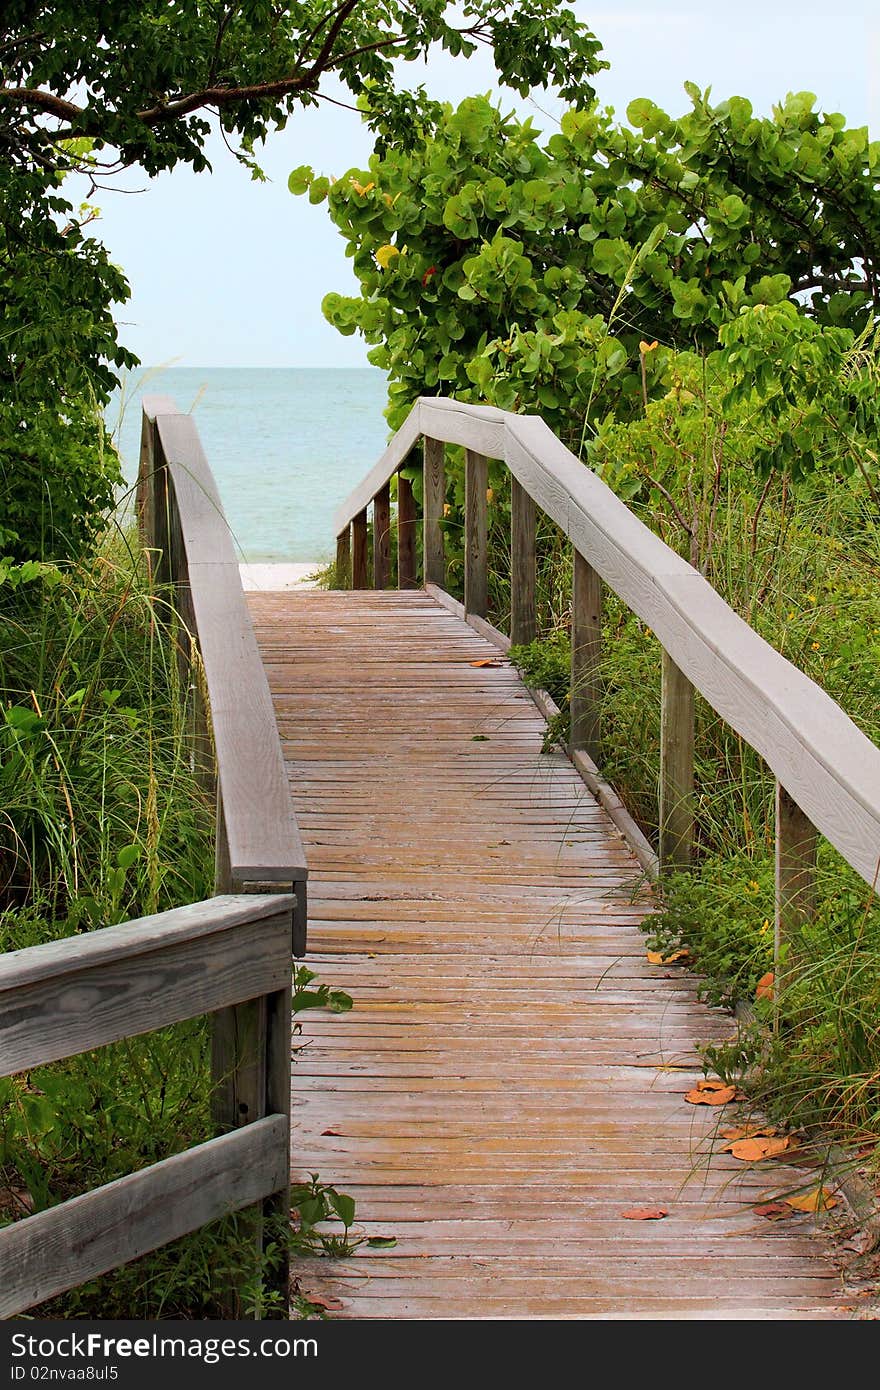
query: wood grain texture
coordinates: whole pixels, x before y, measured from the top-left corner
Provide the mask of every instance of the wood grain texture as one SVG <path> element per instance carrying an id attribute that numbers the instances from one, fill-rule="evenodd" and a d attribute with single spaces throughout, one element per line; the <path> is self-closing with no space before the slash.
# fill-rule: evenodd
<path id="1" fill-rule="evenodd" d="M 337 537 L 335 570 L 337 588 L 344 589 L 351 587 L 351 528 L 349 524 Z"/>
<path id="2" fill-rule="evenodd" d="M 397 523 L 398 588 L 409 589 L 417 587 L 416 529 L 417 525 L 416 505 L 412 485 L 408 478 L 398 473 Z"/>
<path id="3" fill-rule="evenodd" d="M 694 737 L 695 729 L 694 688 L 665 650 L 662 654 L 659 809 L 659 858 L 661 871 L 686 869 L 691 861 L 694 832 Z"/>
<path id="4" fill-rule="evenodd" d="M 775 803 L 776 829 L 775 852 L 775 956 L 778 993 L 784 988 L 785 980 L 794 976 L 803 963 L 802 928 L 810 922 L 815 911 L 817 839 L 815 827 L 781 785 L 777 781 Z"/>
<path id="5" fill-rule="evenodd" d="M 466 449 L 465 466 L 465 540 L 464 605 L 466 612 L 486 618 L 488 605 L 487 501 L 488 465 L 487 457 Z"/>
<path id="6" fill-rule="evenodd" d="M 445 449 L 443 443 L 426 437 L 423 442 L 423 570 L 425 582 L 444 586 L 446 569 L 444 539 L 441 523 L 443 518 L 446 498 L 445 481 Z"/>
<path id="7" fill-rule="evenodd" d="M 880 884 L 880 752 L 829 696 L 760 637 L 721 598 L 699 573 L 655 536 L 598 477 L 585 467 L 537 416 L 514 415 L 496 409 L 425 396 L 416 403 L 400 432 L 408 448 L 419 433 L 505 460 L 514 477 L 607 583 L 653 630 L 680 670 L 718 713 L 757 750 L 805 814 L 873 888 Z M 426 571 L 426 581 L 444 585 L 443 577 Z"/>
<path id="8" fill-rule="evenodd" d="M 377 491 L 373 499 L 373 587 L 380 590 L 387 588 L 391 579 L 391 530 L 390 485 L 386 481 Z"/>
<path id="9" fill-rule="evenodd" d="M 584 557 L 575 549 L 573 556 L 570 707 L 571 722 L 569 739 L 571 749 L 585 751 L 596 765 L 601 763 L 601 730 L 600 726 L 601 686 L 600 672 L 601 652 L 602 586 L 599 575 Z"/>
<path id="10" fill-rule="evenodd" d="M 352 589 L 361 590 L 369 588 L 368 575 L 368 525 L 366 508 L 355 514 L 352 523 L 353 554 L 352 563 Z"/>
<path id="11" fill-rule="evenodd" d="M 10 1075 L 209 1012 L 283 987 L 289 977 L 292 898 L 273 894 L 268 899 L 256 896 L 232 900 L 244 907 L 227 908 L 228 900 L 218 899 L 81 936 L 8 954 L 0 959 L 0 1075 Z M 217 924 L 211 921 L 211 908 L 218 904 Z"/>
<path id="12" fill-rule="evenodd" d="M 161 1246 L 229 1212 L 238 1210 L 288 1185 L 287 1121 L 284 1115 L 274 1115 L 236 1132 L 206 1143 L 0 1230 L 0 1317 L 8 1318 Z"/>
<path id="13" fill-rule="evenodd" d="M 534 501 L 515 478 L 511 476 L 511 642 L 515 644 L 529 644 L 537 634 L 536 619 L 536 511 Z"/>
<path id="14" fill-rule="evenodd" d="M 169 525 L 181 584 L 197 635 L 209 700 L 212 733 L 224 810 L 231 872 L 236 881 L 296 882 L 304 893 L 307 874 L 303 848 L 292 809 L 266 681 L 259 659 L 241 585 L 237 559 L 220 499 L 191 415 L 159 414 L 154 417 L 158 447 L 170 486 Z"/>
<path id="15" fill-rule="evenodd" d="M 752 1204 L 780 1186 L 805 1180 L 793 1167 L 757 1171 L 718 1151 L 717 1116 L 683 1101 L 702 1071 L 695 1045 L 730 1036 L 732 1021 L 698 1002 L 698 982 L 684 970 L 649 966 L 639 924 L 655 907 L 640 866 L 562 752 L 540 753 L 545 724 L 503 652 L 462 619 L 459 605 L 444 606 L 424 591 L 341 594 L 297 591 L 249 596 L 310 861 L 310 965 L 328 982 L 353 994 L 355 1008 L 345 1017 L 309 1011 L 297 1055 L 293 1115 L 294 1179 L 319 1171 L 353 1194 L 365 1233 L 396 1235 L 396 1249 L 359 1254 L 351 1263 L 301 1261 L 294 1271 L 303 1289 L 340 1299 L 340 1317 L 620 1317 L 647 1312 L 672 1317 L 802 1316 L 841 1317 L 832 1267 L 807 1218 L 775 1227 L 752 1212 Z M 670 1217 L 654 1224 L 624 1220 L 624 1209 L 661 1203 Z"/>

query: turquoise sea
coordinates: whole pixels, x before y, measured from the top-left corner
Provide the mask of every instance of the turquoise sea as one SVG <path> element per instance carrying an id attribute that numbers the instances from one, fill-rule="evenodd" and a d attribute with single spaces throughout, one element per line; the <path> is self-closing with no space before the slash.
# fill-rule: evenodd
<path id="1" fill-rule="evenodd" d="M 385 449 L 389 430 L 382 414 L 386 401 L 386 379 L 379 369 L 261 368 L 169 368 L 132 374 L 123 391 L 121 416 L 118 396 L 107 409 L 108 424 L 115 433 L 129 483 L 136 477 L 140 432 L 141 397 L 146 393 L 171 395 L 181 410 L 192 411 L 243 562 L 308 562 L 326 560 L 334 554 L 333 512 Z"/>

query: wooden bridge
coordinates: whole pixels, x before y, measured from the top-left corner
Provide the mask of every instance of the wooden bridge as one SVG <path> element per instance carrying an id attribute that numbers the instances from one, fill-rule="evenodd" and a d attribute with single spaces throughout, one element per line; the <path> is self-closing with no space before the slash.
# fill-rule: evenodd
<path id="1" fill-rule="evenodd" d="M 361 1247 L 346 1261 L 300 1260 L 292 1272 L 300 1290 L 339 1317 L 831 1318 L 848 1316 L 829 1237 L 807 1216 L 772 1224 L 754 1208 L 780 1192 L 815 1187 L 816 1173 L 794 1166 L 744 1164 L 725 1151 L 718 1121 L 737 1109 L 689 1104 L 685 1097 L 703 1076 L 696 1045 L 730 1035 L 731 1019 L 698 1003 L 696 980 L 681 967 L 649 965 L 640 924 L 653 910 L 657 871 L 688 862 L 693 829 L 693 706 L 695 689 L 767 760 L 777 782 L 777 939 L 780 943 L 811 909 L 816 839 L 821 832 L 874 884 L 880 843 L 880 754 L 834 703 L 744 624 L 694 570 L 653 536 L 536 418 L 423 399 L 337 517 L 339 590 L 243 595 L 218 496 L 191 420 L 160 397 L 146 402 L 138 509 L 160 580 L 173 584 L 182 624 L 173 635 L 192 698 L 193 758 L 218 795 L 217 897 L 201 905 L 3 958 L 0 976 L 0 1074 L 213 1010 L 216 1140 L 1 1231 L 0 1315 L 8 1316 L 230 1210 L 260 1201 L 266 1214 L 286 1210 L 287 1179 L 317 1174 L 356 1197 L 359 1233 L 397 1237 L 393 1249 Z M 550 698 L 526 689 L 505 655 L 510 641 L 487 624 L 486 459 L 504 460 L 512 480 L 511 637 L 521 642 L 535 634 L 535 507 L 561 526 L 574 545 L 571 747 L 542 752 Z M 601 594 L 609 584 L 654 630 L 664 649 L 659 861 L 597 767 Z M 290 945 L 327 981 L 352 993 L 356 1009 L 344 1017 L 312 1011 L 294 1046 L 292 1133 L 290 1127 Z M 445 446 L 466 449 L 465 604 L 444 592 Z M 403 468 L 423 456 L 422 518 Z"/>

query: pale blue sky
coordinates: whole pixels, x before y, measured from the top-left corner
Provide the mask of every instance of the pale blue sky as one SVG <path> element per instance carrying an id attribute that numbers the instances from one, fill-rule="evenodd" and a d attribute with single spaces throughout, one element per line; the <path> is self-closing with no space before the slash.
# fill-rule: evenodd
<path id="1" fill-rule="evenodd" d="M 213 174 L 194 175 L 182 168 L 153 180 L 130 173 L 121 185 L 143 193 L 102 192 L 102 219 L 95 229 L 132 283 L 133 299 L 119 311 L 123 338 L 147 366 L 168 363 L 191 366 L 356 366 L 365 364 L 365 347 L 358 338 L 342 338 L 321 318 L 320 303 L 326 291 L 350 292 L 356 284 L 326 210 L 287 193 L 288 171 L 304 162 L 335 175 L 367 159 L 371 142 L 356 115 L 326 104 L 294 117 L 284 132 L 270 138 L 259 157 L 272 182 L 255 184 L 219 142 L 212 149 Z M 719 99 L 734 93 L 747 95 L 762 113 L 790 90 L 813 90 L 826 110 L 844 111 L 850 123 L 880 129 L 880 18 L 875 0 L 841 0 L 833 6 L 813 0 L 701 0 L 618 0 L 615 5 L 578 2 L 572 7 L 592 25 L 613 67 L 597 80 L 599 96 L 622 116 L 631 98 L 648 95 L 673 113 L 686 109 L 685 80 L 711 87 Z M 413 82 L 424 81 L 433 95 L 451 101 L 494 87 L 492 63 L 483 54 L 466 61 L 443 58 L 413 70 Z M 512 98 L 508 104 L 530 114 L 545 131 L 551 122 L 531 105 Z M 552 109 L 544 94 L 536 94 L 539 105 Z"/>

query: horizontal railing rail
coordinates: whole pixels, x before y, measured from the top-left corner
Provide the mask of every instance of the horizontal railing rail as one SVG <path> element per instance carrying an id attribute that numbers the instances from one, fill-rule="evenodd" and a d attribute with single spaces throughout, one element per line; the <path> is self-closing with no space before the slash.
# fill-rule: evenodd
<path id="1" fill-rule="evenodd" d="M 388 580 L 389 480 L 411 461 L 416 444 L 423 439 L 423 582 L 444 587 L 445 445 L 458 445 L 466 450 L 465 612 L 479 620 L 487 614 L 487 545 L 486 459 L 503 460 L 511 474 L 511 639 L 520 643 L 535 635 L 535 519 L 537 506 L 570 538 L 573 550 L 571 749 L 600 757 L 599 724 L 602 584 L 609 586 L 655 633 L 663 649 L 659 866 L 682 867 L 689 863 L 693 836 L 694 690 L 763 758 L 777 779 L 777 946 L 811 910 L 817 831 L 822 833 L 874 890 L 880 867 L 880 752 L 829 695 L 764 640 L 721 598 L 704 577 L 644 525 L 601 479 L 575 457 L 540 418 L 439 398 L 420 398 L 376 465 L 336 512 L 337 572 L 357 587 L 366 587 L 368 507 L 374 505 L 373 584 L 385 588 Z M 415 581 L 412 548 L 415 520 L 410 482 L 401 475 L 398 486 L 398 543 L 407 553 L 399 563 L 400 587 Z"/>
<path id="2" fill-rule="evenodd" d="M 101 1187 L 0 1228 L 0 1318 L 11 1317 L 235 1211 L 262 1202 L 262 1216 L 288 1212 L 291 1002 L 290 934 L 294 900 L 290 894 L 222 896 L 120 925 L 0 956 L 0 1076 L 11 1076 L 115 1042 L 245 1002 L 258 1008 L 261 1021 L 237 1059 L 237 1069 L 248 1074 L 248 1103 L 225 1134 Z M 284 1252 L 278 1251 L 274 1281 L 286 1300 L 287 1270 Z"/>
<path id="3" fill-rule="evenodd" d="M 187 629 L 179 645 L 194 704 L 196 754 L 209 779 L 216 779 L 217 815 L 217 891 L 235 891 L 247 885 L 276 884 L 293 892 L 297 900 L 293 952 L 299 956 L 305 951 L 307 862 L 294 812 L 271 696 L 243 591 L 234 545 L 217 490 L 192 417 L 178 411 L 169 397 L 144 397 L 137 511 L 142 539 L 153 555 L 156 580 L 174 585 L 175 606 Z"/>

